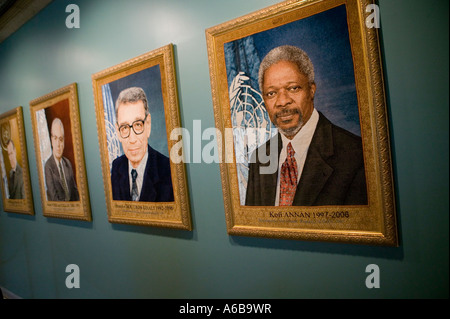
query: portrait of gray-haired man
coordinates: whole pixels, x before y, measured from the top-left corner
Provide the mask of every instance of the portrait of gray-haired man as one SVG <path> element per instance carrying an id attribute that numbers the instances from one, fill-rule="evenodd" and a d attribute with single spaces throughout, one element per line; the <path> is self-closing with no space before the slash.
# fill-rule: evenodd
<path id="1" fill-rule="evenodd" d="M 173 202 L 174 198 L 171 175 L 169 158 L 152 148 L 148 143 L 151 133 L 151 115 L 149 110 L 147 97 L 143 89 L 139 87 L 132 87 L 121 91 L 116 101 L 115 111 L 116 115 L 116 130 L 118 138 L 121 143 L 124 154 L 114 160 L 112 164 L 111 175 L 112 190 L 113 200 L 139 201 L 152 202 Z"/>
<path id="2" fill-rule="evenodd" d="M 250 162 L 248 183 L 246 193 L 246 206 L 306 206 L 331 205 L 367 205 L 367 193 L 361 137 L 333 124 L 320 112 L 315 108 L 314 99 L 317 87 L 315 82 L 314 67 L 308 55 L 302 50 L 294 46 L 281 46 L 273 49 L 262 60 L 259 71 L 259 83 L 265 106 L 271 121 L 278 128 L 278 133 L 272 138 L 253 152 Z M 270 172 L 264 172 L 271 161 L 261 161 L 260 154 L 270 154 L 269 157 L 277 163 L 276 168 Z"/>
<path id="3" fill-rule="evenodd" d="M 47 200 L 52 201 L 79 201 L 79 194 L 73 171 L 72 165 L 68 158 L 63 156 L 65 145 L 64 126 L 60 118 L 56 118 L 52 121 L 50 133 L 52 149 L 52 154 L 46 162 L 44 167 L 46 187 L 47 187 Z"/>

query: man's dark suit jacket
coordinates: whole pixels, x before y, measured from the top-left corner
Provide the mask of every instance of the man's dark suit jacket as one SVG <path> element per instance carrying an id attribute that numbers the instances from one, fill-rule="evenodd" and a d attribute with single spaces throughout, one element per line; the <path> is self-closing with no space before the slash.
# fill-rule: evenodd
<path id="1" fill-rule="evenodd" d="M 367 205 L 367 194 L 361 138 L 331 123 L 324 115 L 319 112 L 319 120 L 308 151 L 302 174 L 299 181 L 292 206 L 344 205 Z M 278 173 L 278 160 L 282 147 L 281 135 L 277 135 L 260 147 L 269 155 L 270 144 L 274 139 L 278 139 L 278 154 L 270 156 L 271 160 L 276 160 L 276 172 L 269 174 L 260 174 L 260 167 L 269 166 L 270 162 L 263 164 L 259 162 L 258 150 L 253 153 L 250 166 L 246 198 L 246 205 L 253 206 L 274 206 L 275 202 Z"/>
<path id="2" fill-rule="evenodd" d="M 174 200 L 169 158 L 155 150 L 148 145 L 148 155 L 147 162 L 144 174 L 143 184 L 141 189 L 139 201 L 152 202 L 170 202 Z M 113 199 L 131 201 L 129 173 L 128 161 L 127 156 L 123 155 L 115 159 L 112 164 L 111 176 Z"/>
<path id="3" fill-rule="evenodd" d="M 13 182 L 10 178 L 9 189 L 9 198 L 12 199 L 22 199 L 25 197 L 24 190 L 23 175 L 23 171 L 19 164 L 16 164 L 15 172 L 14 174 L 14 178 Z M 12 174 L 12 169 L 10 174 L 11 176 Z"/>
<path id="4" fill-rule="evenodd" d="M 47 188 L 47 200 L 52 201 L 65 201 L 65 195 L 63 186 L 61 182 L 59 171 L 56 161 L 53 155 L 46 161 L 45 167 L 45 180 Z M 69 201 L 79 201 L 79 195 L 73 172 L 72 166 L 70 162 L 66 157 L 62 157 L 61 161 L 69 193 Z"/>

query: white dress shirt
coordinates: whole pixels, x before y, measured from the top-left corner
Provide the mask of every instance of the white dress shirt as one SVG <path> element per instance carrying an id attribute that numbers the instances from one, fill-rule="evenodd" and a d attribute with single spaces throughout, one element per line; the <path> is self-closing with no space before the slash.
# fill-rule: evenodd
<path id="1" fill-rule="evenodd" d="M 290 142 L 295 152 L 294 156 L 297 163 L 298 174 L 297 179 L 297 185 L 300 179 L 305 162 L 307 153 L 319 119 L 319 114 L 315 108 L 310 118 L 307 122 L 294 137 L 292 140 L 289 139 L 280 133 L 282 141 L 282 149 L 280 154 L 279 161 L 276 196 L 275 202 L 275 206 L 279 206 L 280 186 L 280 178 L 281 168 L 287 157 L 287 146 Z"/>

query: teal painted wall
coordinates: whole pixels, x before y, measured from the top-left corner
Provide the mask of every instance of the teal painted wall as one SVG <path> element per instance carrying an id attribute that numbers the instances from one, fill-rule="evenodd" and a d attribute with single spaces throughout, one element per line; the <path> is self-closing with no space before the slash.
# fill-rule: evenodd
<path id="1" fill-rule="evenodd" d="M 400 247 L 394 248 L 228 236 L 226 229 L 219 166 L 215 164 L 186 164 L 194 228 L 193 232 L 127 225 L 112 224 L 107 221 L 91 79 L 92 74 L 169 43 L 174 42 L 182 124 L 192 133 L 193 120 L 201 120 L 202 128 L 213 127 L 214 123 L 205 35 L 207 28 L 276 3 L 272 0 L 221 1 L 191 0 L 150 1 L 58 0 L 48 6 L 0 46 L 0 114 L 20 105 L 23 109 L 36 216 L 0 212 L 0 285 L 23 298 L 409 298 L 448 297 L 449 293 L 449 177 L 449 124 L 448 76 L 449 70 L 448 1 L 380 0 L 382 50 L 386 81 L 399 225 Z M 29 105 L 29 101 L 73 82 L 78 82 L 80 112 L 93 221 L 85 222 L 43 217 L 41 205 Z M 72 2 L 78 4 L 81 11 L 81 29 L 65 28 L 65 7 Z M 65 285 L 65 266 L 72 263 L 78 264 L 81 274 L 81 288 L 68 290 Z M 376 263 L 381 270 L 381 289 L 366 289 L 365 266 Z"/>

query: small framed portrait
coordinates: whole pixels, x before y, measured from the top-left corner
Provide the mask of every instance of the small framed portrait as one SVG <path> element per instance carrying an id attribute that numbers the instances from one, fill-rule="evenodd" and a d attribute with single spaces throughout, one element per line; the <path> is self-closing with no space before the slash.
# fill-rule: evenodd
<path id="1" fill-rule="evenodd" d="M 208 29 L 206 33 L 216 128 L 220 129 L 222 154 L 221 171 L 228 234 L 237 235 L 397 246 L 397 232 L 390 150 L 384 87 L 376 19 L 377 7 L 372 1 L 360 0 L 286 1 Z"/>
<path id="2" fill-rule="evenodd" d="M 91 221 L 90 203 L 86 173 L 79 110 L 77 84 L 73 83 L 36 99 L 30 102 L 30 107 L 38 172 L 39 176 L 41 200 L 43 209 L 43 216 L 52 217 Z"/>
<path id="3" fill-rule="evenodd" d="M 123 223 L 191 230 L 191 220 L 184 162 L 174 159 L 170 151 L 175 141 L 170 138 L 171 132 L 180 128 L 180 121 L 173 51 L 173 44 L 162 47 L 92 75 L 93 86 L 106 201 L 109 221 L 115 223 Z"/>
<path id="4" fill-rule="evenodd" d="M 0 157 L 1 177 L 2 177 L 1 186 L 4 211 L 30 215 L 34 215 L 34 210 L 31 185 L 28 162 L 28 158 L 24 125 L 22 107 L 18 107 L 0 115 L 1 149 Z"/>

